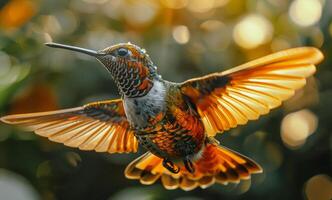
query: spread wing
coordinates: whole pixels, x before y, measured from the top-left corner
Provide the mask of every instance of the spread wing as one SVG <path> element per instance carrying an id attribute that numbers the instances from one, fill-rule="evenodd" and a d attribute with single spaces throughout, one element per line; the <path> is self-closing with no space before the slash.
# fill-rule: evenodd
<path id="1" fill-rule="evenodd" d="M 318 49 L 311 47 L 300 47 L 279 52 L 260 58 L 239 66 L 223 72 L 211 74 L 206 76 L 188 80 L 180 84 L 181 91 L 191 103 L 195 105 L 203 122 L 208 135 L 213 136 L 217 133 L 228 130 L 242 124 L 246 124 L 248 120 L 255 120 L 261 115 L 266 114 L 272 109 L 280 105 L 282 101 L 287 99 L 293 95 L 295 91 L 305 85 L 307 77 L 311 75 L 315 72 L 315 64 L 319 63 L 323 58 L 322 54 Z"/>
<path id="2" fill-rule="evenodd" d="M 138 143 L 136 138 L 130 128 L 124 112 L 123 104 L 121 99 L 113 100 L 91 103 L 80 107 L 47 112 L 43 112 L 26 114 L 10 115 L 2 117 L 1 120 L 6 123 L 20 126 L 33 131 L 37 134 L 46 137 L 52 141 L 59 142 L 71 147 L 77 147 L 82 150 L 94 150 L 98 152 L 121 153 L 136 152 L 138 147 Z"/>

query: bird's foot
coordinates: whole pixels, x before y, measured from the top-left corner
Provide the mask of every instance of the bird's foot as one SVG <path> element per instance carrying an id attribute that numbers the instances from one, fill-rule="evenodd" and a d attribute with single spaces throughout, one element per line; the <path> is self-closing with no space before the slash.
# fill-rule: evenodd
<path id="1" fill-rule="evenodd" d="M 186 158 L 186 159 L 183 160 L 185 167 L 189 172 L 193 174 L 195 172 L 195 168 L 191 160 Z"/>
<path id="2" fill-rule="evenodd" d="M 176 164 L 175 166 L 173 162 L 167 159 L 164 159 L 163 162 L 163 166 L 171 172 L 175 174 L 177 174 L 180 170 L 178 166 L 177 168 Z"/>

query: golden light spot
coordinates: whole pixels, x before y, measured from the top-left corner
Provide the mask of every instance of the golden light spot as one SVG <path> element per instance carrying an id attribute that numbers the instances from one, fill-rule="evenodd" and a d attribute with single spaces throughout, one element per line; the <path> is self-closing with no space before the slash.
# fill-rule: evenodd
<path id="1" fill-rule="evenodd" d="M 233 37 L 236 43 L 240 46 L 244 48 L 249 49 L 255 48 L 260 45 L 265 43 L 271 40 L 273 32 L 273 28 L 271 24 L 267 19 L 260 15 L 254 14 L 253 14 L 244 18 L 237 24 L 236 25 L 233 32 Z"/>
<path id="2" fill-rule="evenodd" d="M 332 199 L 332 179 L 328 175 L 322 174 L 318 174 L 320 175 L 316 175 L 309 179 L 305 185 L 305 194 L 308 200 L 323 200 Z"/>
<path id="3" fill-rule="evenodd" d="M 159 10 L 159 6 L 155 1 L 149 0 L 143 0 L 141 1 L 130 1 L 126 4 L 126 8 L 122 11 L 124 11 L 124 16 L 127 22 L 132 25 L 135 26 L 141 26 L 149 24 L 156 16 Z"/>
<path id="4" fill-rule="evenodd" d="M 180 9 L 185 7 L 186 5 L 187 7 L 188 1 L 189 0 L 161 0 L 161 2 L 165 7 L 173 9 Z"/>
<path id="5" fill-rule="evenodd" d="M 187 7 L 190 11 L 195 12 L 202 13 L 210 11 L 214 6 L 215 0 L 190 0 L 188 5 Z"/>
<path id="6" fill-rule="evenodd" d="M 175 41 L 180 44 L 185 44 L 189 41 L 190 37 L 190 33 L 187 27 L 183 25 L 179 25 L 181 26 L 177 26 L 173 28 L 172 34 Z"/>
<path id="7" fill-rule="evenodd" d="M 322 12 L 322 5 L 320 1 L 318 0 L 297 0 L 293 1 L 290 7 L 289 12 L 290 18 L 297 24 L 301 26 L 309 26 L 314 24 L 320 20 Z"/>
<path id="8" fill-rule="evenodd" d="M 13 28 L 18 27 L 22 25 L 28 21 L 36 12 L 36 6 L 34 2 L 29 0 L 10 0 L 0 11 L 0 25 L 7 28 Z"/>
<path id="9" fill-rule="evenodd" d="M 301 147 L 306 141 L 307 137 L 314 133 L 317 127 L 318 123 L 318 119 L 316 115 L 310 111 L 305 109 L 295 112 L 291 113 L 285 116 L 283 120 L 282 119 L 281 130 L 281 137 L 285 145 L 292 149 L 295 149 Z"/>

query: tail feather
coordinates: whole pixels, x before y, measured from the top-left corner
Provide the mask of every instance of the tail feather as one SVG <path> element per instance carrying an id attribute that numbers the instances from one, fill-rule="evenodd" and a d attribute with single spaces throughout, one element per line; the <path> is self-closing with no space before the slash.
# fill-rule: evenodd
<path id="1" fill-rule="evenodd" d="M 224 147 L 218 146 L 215 144 L 208 144 L 205 148 L 201 158 L 194 163 L 195 173 L 190 174 L 183 166 L 178 174 L 173 174 L 163 167 L 162 163 L 162 159 L 148 152 L 138 158 L 128 165 L 125 171 L 126 178 L 140 180 L 141 184 L 150 185 L 154 183 L 160 178 L 163 185 L 166 189 L 175 189 L 180 188 L 187 191 L 192 190 L 198 187 L 207 188 L 215 183 L 226 184 L 230 182 L 237 183 L 241 180 L 245 179 L 249 179 L 251 174 L 262 172 L 262 168 L 256 163 L 250 159 L 236 152 Z"/>

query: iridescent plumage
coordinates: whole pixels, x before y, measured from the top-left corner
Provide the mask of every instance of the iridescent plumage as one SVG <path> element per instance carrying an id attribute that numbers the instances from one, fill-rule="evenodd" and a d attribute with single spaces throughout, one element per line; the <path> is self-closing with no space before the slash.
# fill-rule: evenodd
<path id="1" fill-rule="evenodd" d="M 92 103 L 82 107 L 48 112 L 5 116 L 0 119 L 4 122 L 29 128 L 37 134 L 72 147 L 77 147 L 83 150 L 94 150 L 98 152 L 120 153 L 125 152 L 137 152 L 138 142 L 149 151 L 128 165 L 125 171 L 126 178 L 139 179 L 142 184 L 152 184 L 160 178 L 165 188 L 170 189 L 180 188 L 184 190 L 191 190 L 199 186 L 204 189 L 216 182 L 225 184 L 229 182 L 238 182 L 242 179 L 249 179 L 251 174 L 262 172 L 261 167 L 250 159 L 238 153 L 221 146 L 213 137 L 217 134 L 256 119 L 261 115 L 266 114 L 272 109 L 281 105 L 282 101 L 291 97 L 295 91 L 305 85 L 306 78 L 315 72 L 315 65 L 322 60 L 323 56 L 319 50 L 311 47 L 303 47 L 282 51 L 247 63 L 223 72 L 212 74 L 180 83 L 174 83 L 163 80 L 157 73 L 156 67 L 144 50 L 135 45 L 128 43 L 115 45 L 100 51 L 87 50 L 75 47 L 52 43 L 48 46 L 68 49 L 85 53 L 94 56 L 107 68 L 118 87 L 121 95 L 121 99 Z"/>

